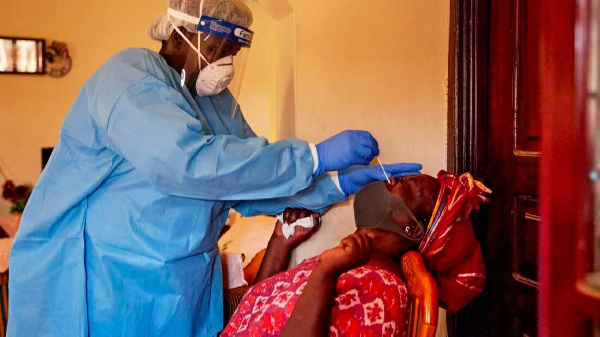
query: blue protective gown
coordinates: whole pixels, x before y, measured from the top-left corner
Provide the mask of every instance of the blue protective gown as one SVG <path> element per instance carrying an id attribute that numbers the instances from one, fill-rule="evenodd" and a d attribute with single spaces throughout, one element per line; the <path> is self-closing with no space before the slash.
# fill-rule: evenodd
<path id="1" fill-rule="evenodd" d="M 8 336 L 213 336 L 223 328 L 222 274 L 217 239 L 231 206 L 245 215 L 280 213 L 289 206 L 319 209 L 346 199 L 328 176 L 312 177 L 314 162 L 306 141 L 292 139 L 271 143 L 255 136 L 239 111 L 233 120 L 230 114 L 233 99 L 229 92 L 210 97 L 194 98 L 186 88 L 181 88 L 179 74 L 158 54 L 148 50 L 130 49 L 115 55 L 86 82 L 61 128 L 60 140 L 29 201 L 11 252 L 10 268 Z"/>

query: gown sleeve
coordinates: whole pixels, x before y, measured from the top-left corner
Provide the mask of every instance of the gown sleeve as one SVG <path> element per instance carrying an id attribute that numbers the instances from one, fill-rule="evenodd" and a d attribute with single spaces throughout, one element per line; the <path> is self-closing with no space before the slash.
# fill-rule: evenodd
<path id="1" fill-rule="evenodd" d="M 243 201 L 233 207 L 238 212 L 247 217 L 262 214 L 276 215 L 282 213 L 287 208 L 303 208 L 323 213 L 327 207 L 335 203 L 347 201 L 348 199 L 333 182 L 331 176 L 324 174 L 313 180 L 309 187 L 292 196 L 286 197 L 258 200 Z"/>
<path id="2" fill-rule="evenodd" d="M 195 112 L 180 92 L 149 74 L 126 88 L 112 106 L 104 108 L 102 99 L 90 97 L 91 109 L 100 128 L 104 130 L 109 148 L 130 162 L 135 169 L 164 194 L 210 200 L 245 200 L 268 199 L 292 196 L 310 186 L 313 179 L 312 174 L 314 162 L 308 145 L 304 140 L 288 139 L 269 144 L 266 139 L 253 137 L 244 139 L 229 135 L 207 135 Z M 254 134 L 248 126 L 248 132 Z"/>

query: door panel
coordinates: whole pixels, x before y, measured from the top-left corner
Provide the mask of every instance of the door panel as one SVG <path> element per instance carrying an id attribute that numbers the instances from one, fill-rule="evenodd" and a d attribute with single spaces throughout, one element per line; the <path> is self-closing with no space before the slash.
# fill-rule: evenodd
<path id="1" fill-rule="evenodd" d="M 494 288 L 490 296 L 492 317 L 489 336 L 536 336 L 537 278 L 537 244 L 539 235 L 538 186 L 541 134 L 539 103 L 536 99 L 536 93 L 544 74 L 539 74 L 537 40 L 540 19 L 538 13 L 543 0 L 508 0 L 491 2 L 490 20 L 489 111 L 489 134 L 488 138 L 489 184 L 493 192 L 493 202 L 490 206 L 490 216 L 487 223 L 488 228 L 488 268 L 491 272 L 489 286 Z"/>
<path id="2" fill-rule="evenodd" d="M 538 281 L 537 269 L 538 261 L 538 240 L 540 219 L 537 206 L 538 202 L 537 198 L 530 196 L 521 196 L 516 197 L 514 211 L 514 227 L 512 228 L 514 239 L 514 267 L 513 276 L 516 280 L 536 286 Z"/>
<path id="3" fill-rule="evenodd" d="M 517 126 L 515 129 L 518 133 L 515 138 L 515 151 L 540 151 L 541 143 L 541 118 L 537 93 L 540 76 L 538 75 L 540 58 L 537 43 L 539 36 L 540 19 L 539 14 L 543 0 L 516 0 L 514 6 L 514 40 L 515 46 L 514 55 L 516 62 L 514 66 L 514 78 L 516 82 L 515 89 L 515 110 L 517 115 L 515 121 Z"/>

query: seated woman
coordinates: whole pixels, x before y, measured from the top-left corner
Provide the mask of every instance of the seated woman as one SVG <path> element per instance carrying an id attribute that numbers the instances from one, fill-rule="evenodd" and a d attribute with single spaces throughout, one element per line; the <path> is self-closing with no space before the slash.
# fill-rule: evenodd
<path id="1" fill-rule="evenodd" d="M 311 214 L 318 224 L 312 228 L 296 227 L 295 234 L 287 240 L 283 237 L 281 221 L 277 224 L 254 285 L 245 296 L 221 336 L 268 335 L 310 336 L 339 335 L 399 335 L 403 333 L 408 316 L 407 295 L 399 259 L 407 250 L 418 248 L 440 286 L 440 301 L 451 310 L 457 310 L 479 294 L 483 286 L 485 270 L 481 261 L 481 254 L 468 220 L 469 212 L 484 199 L 483 194 L 490 191 L 467 174 L 459 177 L 441 171 L 437 179 L 426 175 L 416 175 L 392 180 L 390 185 L 382 182 L 370 184 L 357 193 L 355 203 L 356 232 L 342 240 L 338 247 L 325 251 L 321 256 L 306 260 L 295 268 L 281 273 L 287 267 L 292 249 L 318 229 L 320 220 L 317 213 Z M 304 210 L 285 210 L 284 222 L 290 223 L 311 213 Z M 461 247 L 448 243 L 448 238 L 460 242 Z M 446 260 L 445 255 L 452 256 L 454 262 Z M 421 223 L 429 223 L 427 229 Z"/>

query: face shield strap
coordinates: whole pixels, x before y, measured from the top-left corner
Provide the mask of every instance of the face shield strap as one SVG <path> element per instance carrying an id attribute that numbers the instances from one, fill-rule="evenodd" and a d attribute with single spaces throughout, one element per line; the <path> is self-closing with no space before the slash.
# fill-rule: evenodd
<path id="1" fill-rule="evenodd" d="M 195 25 L 198 25 L 200 19 L 185 13 L 169 8 L 167 10 L 167 15 Z"/>
<path id="2" fill-rule="evenodd" d="M 200 33 L 198 33 L 198 43 L 196 47 L 174 23 L 172 19 L 173 17 L 184 21 L 193 24 L 198 25 L 199 19 L 184 13 L 168 8 L 167 12 L 167 16 L 172 26 L 179 34 L 199 56 L 199 64 L 203 59 L 208 65 L 209 63 L 200 51 Z"/>

